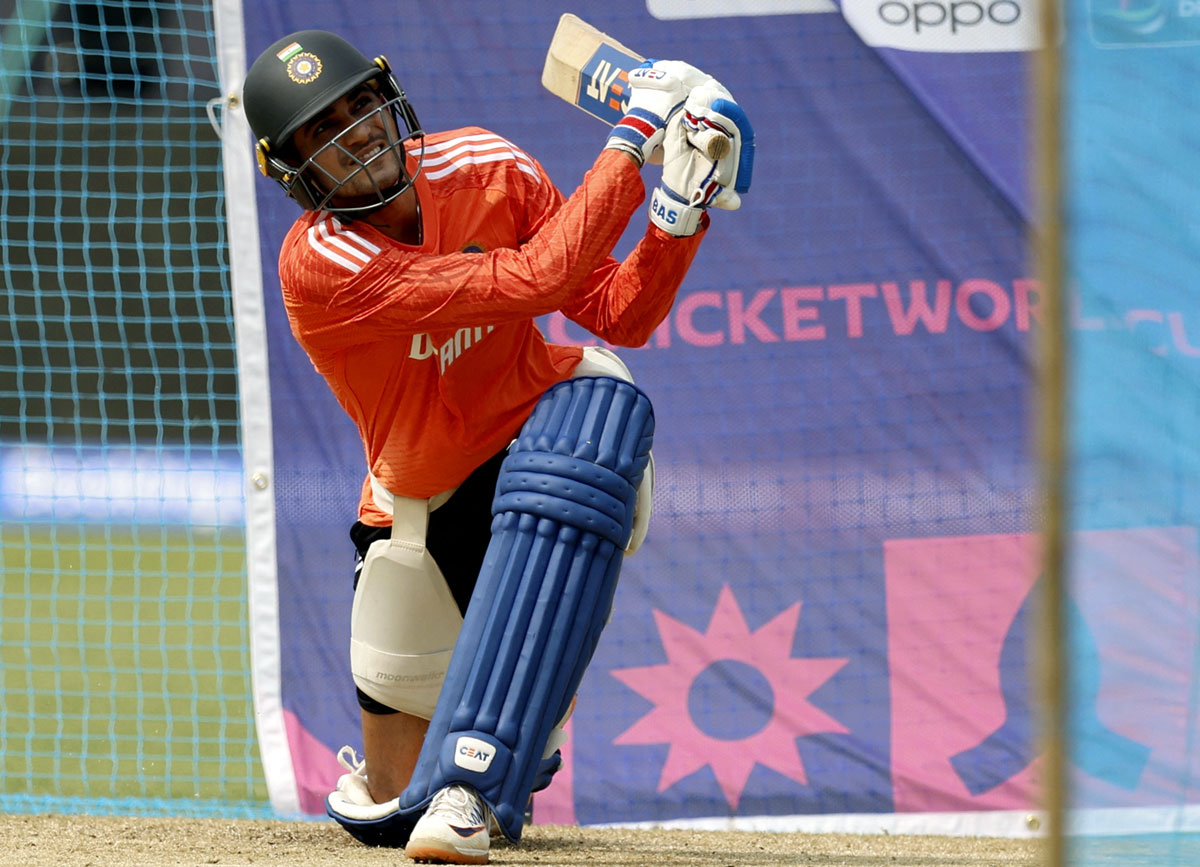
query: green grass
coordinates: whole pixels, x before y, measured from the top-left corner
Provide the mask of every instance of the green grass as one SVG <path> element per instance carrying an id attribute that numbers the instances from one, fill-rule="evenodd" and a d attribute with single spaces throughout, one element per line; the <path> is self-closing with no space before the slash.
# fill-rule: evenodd
<path id="1" fill-rule="evenodd" d="M 240 530 L 185 527 L 29 526 L 7 524 L 0 529 L 0 794 L 56 797 L 248 800 L 267 799 L 258 753 L 251 696 L 244 538 Z"/>

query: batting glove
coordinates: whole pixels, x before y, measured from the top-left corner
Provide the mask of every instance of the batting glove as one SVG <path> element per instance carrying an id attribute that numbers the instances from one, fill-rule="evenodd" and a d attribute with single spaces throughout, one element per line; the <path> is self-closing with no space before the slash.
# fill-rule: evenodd
<path id="1" fill-rule="evenodd" d="M 624 150 L 632 154 L 640 164 L 662 161 L 661 146 L 666 125 L 673 115 L 681 109 L 691 89 L 713 79 L 695 67 L 681 61 L 659 61 L 649 60 L 629 73 L 629 98 L 625 116 L 613 129 L 604 147 Z"/>
<path id="2" fill-rule="evenodd" d="M 664 157 L 662 181 L 651 197 L 650 220 L 665 231 L 676 236 L 690 236 L 698 230 L 705 209 L 709 206 L 735 211 L 741 204 L 741 195 L 750 189 L 755 147 L 753 130 L 744 112 L 727 91 L 715 83 L 693 89 L 683 111 L 671 119 L 664 133 Z M 709 145 L 714 136 L 726 139 L 721 158 L 711 159 Z"/>

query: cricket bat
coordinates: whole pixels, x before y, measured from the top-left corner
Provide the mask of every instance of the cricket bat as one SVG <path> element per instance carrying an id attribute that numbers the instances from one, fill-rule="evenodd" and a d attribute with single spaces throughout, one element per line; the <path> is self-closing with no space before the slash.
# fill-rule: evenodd
<path id="1" fill-rule="evenodd" d="M 630 71 L 643 63 L 645 58 L 573 14 L 567 12 L 561 16 L 547 52 L 542 75 L 542 84 L 550 92 L 610 125 L 616 125 L 626 113 Z M 715 130 L 704 130 L 690 140 L 713 160 L 721 159 L 729 152 L 730 139 Z"/>

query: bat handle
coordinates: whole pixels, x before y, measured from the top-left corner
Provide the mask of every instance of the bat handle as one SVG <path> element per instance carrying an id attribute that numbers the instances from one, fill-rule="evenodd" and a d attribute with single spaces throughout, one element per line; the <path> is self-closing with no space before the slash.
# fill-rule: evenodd
<path id="1" fill-rule="evenodd" d="M 718 161 L 728 155 L 731 145 L 729 137 L 714 129 L 704 129 L 689 133 L 689 139 L 693 146 L 705 153 L 708 158 L 714 161 Z"/>

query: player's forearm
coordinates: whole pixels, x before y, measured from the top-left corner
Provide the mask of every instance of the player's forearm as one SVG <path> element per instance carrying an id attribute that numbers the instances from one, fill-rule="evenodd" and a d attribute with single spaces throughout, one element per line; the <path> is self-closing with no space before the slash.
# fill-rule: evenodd
<path id="1" fill-rule="evenodd" d="M 579 187 L 530 241 L 513 251 L 501 251 L 497 257 L 498 267 L 512 267 L 511 277 L 514 282 L 546 287 L 548 291 L 537 294 L 550 304 L 532 314 L 538 315 L 556 310 L 583 287 L 593 282 L 595 273 L 604 267 L 630 220 L 645 199 L 645 190 L 637 164 L 626 154 L 605 150 L 599 156 Z"/>
<path id="2" fill-rule="evenodd" d="M 485 255 L 458 253 L 433 257 L 390 248 L 370 262 L 352 281 L 331 294 L 311 294 L 305 291 L 315 285 L 305 272 L 281 270 L 285 297 L 296 316 L 299 339 L 307 346 L 328 351 L 340 350 L 349 344 L 389 339 L 399 335 L 445 328 L 484 326 L 533 317 L 555 311 L 604 265 L 628 223 L 646 197 L 640 173 L 627 156 L 611 150 L 601 154 L 578 188 L 520 248 L 499 249 Z"/>
<path id="3" fill-rule="evenodd" d="M 566 316 L 611 344 L 622 346 L 642 346 L 669 313 L 679 287 L 694 257 L 706 227 L 706 223 L 696 235 L 677 239 L 651 226 L 646 235 L 623 262 L 612 262 L 595 276 L 599 279 L 567 302 L 561 309 Z"/>

